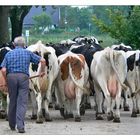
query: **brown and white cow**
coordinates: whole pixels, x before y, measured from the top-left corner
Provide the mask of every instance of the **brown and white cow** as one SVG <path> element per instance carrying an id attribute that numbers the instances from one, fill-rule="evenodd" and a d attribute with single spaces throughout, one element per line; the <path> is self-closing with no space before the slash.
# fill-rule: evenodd
<path id="1" fill-rule="evenodd" d="M 6 86 L 6 82 L 3 76 L 1 70 L 0 73 L 0 94 L 2 94 L 0 98 L 0 111 L 3 111 L 1 112 L 0 113 L 0 117 L 1 115 L 3 119 L 5 117 L 7 113 L 6 112 L 8 112 L 8 107 L 7 105 L 7 109 L 6 107 L 7 111 L 5 110 L 4 106 L 4 102 L 6 102 L 5 98 L 3 98 L 3 96 L 7 96 L 7 104 L 9 104 L 9 98 L 8 91 Z M 0 48 L 0 66 L 6 54 L 7 53 L 11 50 L 12 46 L 10 49 L 10 45 L 8 48 L 6 45 L 7 44 L 3 44 Z M 4 111 L 4 115 L 2 115 L 3 113 Z"/>
<path id="2" fill-rule="evenodd" d="M 56 78 L 58 74 L 58 63 L 57 58 L 55 54 L 55 50 L 51 47 L 47 47 L 40 41 L 35 44 L 28 47 L 27 49 L 33 52 L 35 52 L 46 59 L 46 65 L 43 69 L 40 64 L 37 66 L 32 66 L 32 69 L 30 66 L 30 76 L 33 76 L 41 74 L 43 72 L 45 73 L 44 76 L 31 79 L 30 86 L 31 89 L 37 94 L 37 104 L 38 108 L 37 115 L 37 123 L 43 123 L 42 116 L 42 108 L 46 109 L 45 110 L 45 119 L 46 121 L 50 121 L 52 120 L 50 116 L 48 107 L 50 102 L 50 100 L 52 93 L 52 87 Z M 36 101 L 34 98 L 34 95 L 32 95 L 33 101 Z M 35 102 L 33 102 L 33 105 L 35 105 Z"/>
<path id="3" fill-rule="evenodd" d="M 87 64 L 83 55 L 79 54 L 78 55 L 68 51 L 68 52 L 58 57 L 59 69 L 59 73 L 56 82 L 58 100 L 61 108 L 60 111 L 64 118 L 68 118 L 66 117 L 71 114 L 74 115 L 75 121 L 81 121 L 80 112 L 80 106 L 82 95 L 87 93 L 88 91 L 88 82 L 89 72 Z"/>
<path id="4" fill-rule="evenodd" d="M 96 119 L 103 119 L 102 112 L 102 107 L 103 95 L 104 94 L 107 104 L 107 115 L 108 120 L 112 120 L 114 117 L 114 122 L 120 122 L 120 114 L 119 110 L 120 102 L 122 87 L 125 89 L 127 88 L 125 84 L 124 85 L 124 81 L 126 77 L 127 71 L 127 67 L 126 63 L 125 54 L 124 52 L 119 52 L 111 49 L 111 48 L 108 47 L 103 50 L 95 53 L 91 64 L 91 70 L 90 68 L 92 78 L 93 78 L 94 87 L 96 95 L 95 94 L 96 98 L 97 108 Z M 113 109 L 115 102 L 116 104 L 116 110 L 114 115 Z"/>

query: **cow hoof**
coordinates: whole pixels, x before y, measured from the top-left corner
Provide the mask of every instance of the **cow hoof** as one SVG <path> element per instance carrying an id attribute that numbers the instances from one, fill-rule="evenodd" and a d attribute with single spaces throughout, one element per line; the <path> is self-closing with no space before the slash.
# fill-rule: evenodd
<path id="1" fill-rule="evenodd" d="M 75 122 L 81 122 L 81 117 L 80 116 L 76 116 L 75 118 Z"/>
<path id="2" fill-rule="evenodd" d="M 108 121 L 110 121 L 114 119 L 113 115 L 108 115 L 107 118 Z"/>
<path id="3" fill-rule="evenodd" d="M 36 120 L 37 119 L 37 115 L 32 115 L 31 118 L 31 120 Z"/>
<path id="4" fill-rule="evenodd" d="M 49 114 L 46 114 L 45 117 L 45 121 L 47 122 L 51 122 L 52 120 Z"/>
<path id="5" fill-rule="evenodd" d="M 125 106 L 127 107 L 124 107 L 124 111 L 130 111 L 129 106 Z"/>
<path id="6" fill-rule="evenodd" d="M 103 120 L 103 115 L 101 114 L 96 114 L 96 120 Z"/>
<path id="7" fill-rule="evenodd" d="M 85 105 L 82 105 L 80 108 L 80 115 L 84 115 L 85 113 Z"/>
<path id="8" fill-rule="evenodd" d="M 55 110 L 60 110 L 60 106 L 57 104 L 55 104 Z"/>
<path id="9" fill-rule="evenodd" d="M 38 119 L 37 118 L 36 123 L 41 124 L 43 123 L 43 120 L 42 119 Z"/>
<path id="10" fill-rule="evenodd" d="M 120 118 L 116 117 L 113 119 L 113 122 L 118 123 L 120 123 Z"/>
<path id="11" fill-rule="evenodd" d="M 65 116 L 64 113 L 64 108 L 60 108 L 60 115 L 64 117 Z"/>
<path id="12" fill-rule="evenodd" d="M 137 117 L 137 113 L 136 112 L 132 112 L 131 117 Z"/>

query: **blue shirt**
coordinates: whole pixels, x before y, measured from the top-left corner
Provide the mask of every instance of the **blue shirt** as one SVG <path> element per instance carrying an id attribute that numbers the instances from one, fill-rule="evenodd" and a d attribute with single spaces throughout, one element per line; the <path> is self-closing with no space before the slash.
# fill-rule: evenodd
<path id="1" fill-rule="evenodd" d="M 29 68 L 30 62 L 37 64 L 38 64 L 41 58 L 41 57 L 31 52 L 30 51 L 18 46 L 14 49 L 15 50 L 10 51 L 6 54 L 4 59 L 1 65 L 1 67 L 5 67 L 7 70 L 7 74 L 10 73 L 24 73 L 28 75 L 29 75 Z"/>

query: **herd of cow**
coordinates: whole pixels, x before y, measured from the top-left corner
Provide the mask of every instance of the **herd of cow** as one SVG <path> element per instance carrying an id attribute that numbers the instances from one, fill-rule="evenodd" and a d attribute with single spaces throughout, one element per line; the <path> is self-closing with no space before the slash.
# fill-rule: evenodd
<path id="1" fill-rule="evenodd" d="M 44 44 L 40 41 L 26 48 L 27 49 L 45 58 L 46 62 L 46 67 L 42 68 L 40 64 L 39 65 L 31 64 L 29 69 L 30 75 L 30 95 L 32 103 L 32 119 L 36 119 L 36 123 L 43 123 L 44 117 L 46 121 L 52 121 L 51 116 L 49 110 L 49 105 L 52 101 L 52 98 L 55 97 L 55 103 L 59 109 L 61 114 L 65 119 L 68 118 L 74 117 L 75 121 L 81 121 L 81 115 L 84 115 L 85 111 L 85 105 L 90 103 L 90 95 L 94 96 L 96 108 L 96 120 L 103 120 L 103 113 L 107 114 L 107 120 L 113 120 L 113 122 L 120 122 L 120 102 L 123 95 L 124 101 L 124 110 L 129 110 L 128 95 L 132 98 L 132 103 L 133 103 L 131 116 L 136 118 L 139 111 L 139 107 L 138 103 L 140 91 L 140 50 L 132 50 L 132 48 L 123 44 L 116 45 L 112 45 L 111 47 L 102 48 L 99 41 L 93 36 L 88 37 L 84 36 L 78 36 L 71 40 L 70 39 L 62 41 L 57 44 L 48 43 L 50 44 Z M 6 53 L 14 48 L 12 44 L 6 44 L 0 47 L 0 65 Z M 7 105 L 8 103 L 8 94 L 3 84 L 3 78 L 0 72 L 0 88 L 2 92 L 7 94 Z M 44 72 L 44 76 L 37 76 Z M 107 109 L 105 110 L 104 108 L 105 104 Z"/>

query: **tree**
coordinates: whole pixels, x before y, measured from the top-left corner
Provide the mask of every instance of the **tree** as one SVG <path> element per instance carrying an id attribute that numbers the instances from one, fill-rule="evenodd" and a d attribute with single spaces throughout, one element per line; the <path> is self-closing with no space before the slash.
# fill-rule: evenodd
<path id="1" fill-rule="evenodd" d="M 10 11 L 10 17 L 12 29 L 12 39 L 13 41 L 15 37 L 23 35 L 22 34 L 22 30 L 24 17 L 27 15 L 30 10 L 32 6 L 13 6 Z"/>
<path id="2" fill-rule="evenodd" d="M 52 22 L 51 21 L 50 15 L 49 17 L 44 11 L 42 14 L 35 16 L 33 18 L 36 23 L 35 25 L 37 28 L 41 27 L 43 31 L 47 26 L 51 25 Z"/>
<path id="3" fill-rule="evenodd" d="M 0 6 L 0 44 L 2 44 L 6 42 L 9 42 L 9 38 L 8 25 L 8 15 L 10 7 L 8 6 Z"/>
<path id="4" fill-rule="evenodd" d="M 78 25 L 81 29 L 85 29 L 83 28 L 88 29 L 89 25 L 90 22 L 91 24 L 91 14 L 89 10 L 87 9 L 89 8 L 81 8 L 80 11 L 79 16 L 77 17 L 79 21 L 79 25 Z"/>
<path id="5" fill-rule="evenodd" d="M 136 6 L 126 9 L 126 11 L 122 11 L 115 9 L 108 9 L 108 18 L 110 22 L 106 23 L 106 22 L 100 19 L 98 19 L 94 14 L 93 21 L 97 26 L 98 26 L 101 31 L 102 32 L 107 33 L 112 37 L 118 40 L 119 43 L 122 42 L 126 44 L 126 45 L 130 45 L 134 48 L 139 48 L 140 46 L 140 25 L 140 8 L 139 6 Z"/>

